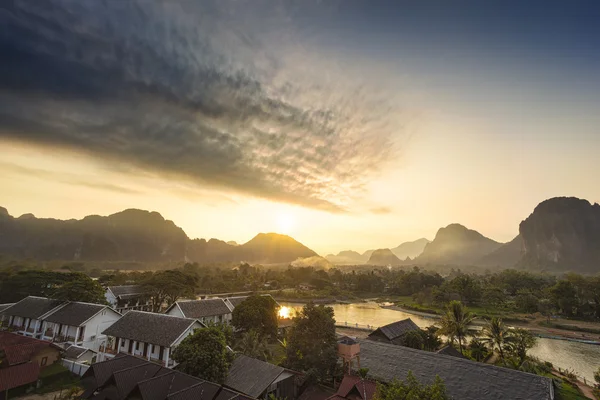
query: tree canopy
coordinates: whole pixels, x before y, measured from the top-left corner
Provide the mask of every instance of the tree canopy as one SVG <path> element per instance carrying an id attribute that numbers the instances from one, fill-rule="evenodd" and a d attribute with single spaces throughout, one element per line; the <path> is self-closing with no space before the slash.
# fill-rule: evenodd
<path id="1" fill-rule="evenodd" d="M 52 293 L 52 297 L 60 300 L 77 301 L 102 304 L 107 304 L 104 290 L 100 284 L 83 274 L 76 274 L 73 279 L 61 285 Z"/>
<path id="2" fill-rule="evenodd" d="M 333 373 L 337 359 L 337 342 L 335 332 L 335 326 L 334 313 L 332 307 L 318 306 L 310 303 L 305 305 L 298 315 L 293 319 L 294 324 L 288 333 L 285 362 L 288 367 L 302 371 L 314 371 L 314 376 L 324 379 Z"/>
<path id="3" fill-rule="evenodd" d="M 152 307 L 154 312 L 158 312 L 164 303 L 171 304 L 182 298 L 189 297 L 191 298 L 195 296 L 195 292 L 197 285 L 196 278 L 179 270 L 165 270 L 153 274 L 146 279 L 142 285 L 147 293 L 151 296 L 152 302 Z"/>
<path id="4" fill-rule="evenodd" d="M 228 350 L 224 333 L 217 327 L 211 326 L 206 328 L 198 329 L 191 335 L 184 339 L 173 351 L 172 358 L 180 364 L 178 367 L 182 372 L 210 381 L 222 384 L 226 379 L 230 365 L 233 359 L 233 354 Z"/>
<path id="5" fill-rule="evenodd" d="M 262 337 L 267 336 L 276 337 L 278 325 L 277 314 L 277 304 L 271 296 L 266 296 L 254 295 L 249 297 L 245 300 L 233 310 L 232 319 L 233 326 L 240 331 L 245 332 L 254 330 Z"/>
<path id="6" fill-rule="evenodd" d="M 434 382 L 430 385 L 421 384 L 416 378 L 410 370 L 405 381 L 395 380 L 386 385 L 378 383 L 376 392 L 373 398 L 375 400 L 446 400 L 450 399 L 446 392 L 445 384 L 441 378 L 436 375 Z"/>
<path id="7" fill-rule="evenodd" d="M 468 326 L 474 318 L 474 315 L 470 312 L 467 309 L 460 301 L 452 301 L 447 305 L 445 314 L 442 317 L 440 322 L 441 326 L 439 333 L 443 335 L 447 335 L 452 341 L 457 340 L 459 345 L 460 352 L 463 353 L 463 342 L 468 334 Z"/>

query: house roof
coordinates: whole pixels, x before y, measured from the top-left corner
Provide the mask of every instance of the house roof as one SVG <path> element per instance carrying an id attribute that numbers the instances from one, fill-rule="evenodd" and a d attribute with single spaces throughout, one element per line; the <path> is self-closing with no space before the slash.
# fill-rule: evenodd
<path id="1" fill-rule="evenodd" d="M 155 377 L 171 373 L 172 371 L 157 364 L 147 362 L 143 364 L 132 367 L 114 372 L 112 378 L 117 389 L 119 399 L 125 399 L 136 387 L 139 382 Z"/>
<path id="2" fill-rule="evenodd" d="M 137 285 L 123 285 L 119 286 L 109 286 L 108 289 L 113 293 L 115 297 L 118 297 L 122 299 L 127 298 L 136 297 L 145 294 L 145 292 L 142 287 L 143 286 Z"/>
<path id="3" fill-rule="evenodd" d="M 180 301 L 172 305 L 170 308 L 174 307 L 178 305 L 186 318 L 196 318 L 209 317 L 219 315 L 223 315 L 231 313 L 231 309 L 227 305 L 223 299 L 219 298 L 208 299 L 185 301 Z"/>
<path id="4" fill-rule="evenodd" d="M 112 376 L 113 372 L 139 365 L 148 363 L 148 361 L 135 357 L 127 355 L 119 354 L 112 359 L 102 362 L 92 364 L 82 377 L 82 383 L 85 378 L 91 376 L 95 378 L 91 384 L 95 385 L 94 389 L 92 392 L 99 387 L 103 386 Z"/>
<path id="5" fill-rule="evenodd" d="M 41 350 L 50 346 L 54 346 L 51 342 L 45 341 L 8 332 L 0 332 L 0 352 L 4 352 L 8 365 L 15 365 L 28 362 L 37 353 Z"/>
<path id="6" fill-rule="evenodd" d="M 120 338 L 130 339 L 166 347 L 170 347 L 192 324 L 199 322 L 195 319 L 183 318 L 167 315 L 133 310 L 128 312 L 108 328 L 101 333 Z"/>
<path id="7" fill-rule="evenodd" d="M 426 385 L 433 382 L 437 374 L 443 379 L 449 396 L 456 399 L 467 400 L 486 400 L 499 399 L 528 400 L 549 400 L 553 398 L 553 384 L 551 379 L 515 370 L 472 361 L 465 359 L 369 340 L 360 340 L 361 350 L 361 367 L 369 369 L 369 375 L 380 381 L 389 382 L 395 378 L 404 379 L 410 370 L 418 380 Z"/>
<path id="8" fill-rule="evenodd" d="M 371 400 L 375 394 L 376 388 L 376 383 L 372 381 L 363 379 L 357 376 L 345 375 L 336 393 L 332 396 L 328 398 L 328 400 L 347 399 L 350 394 L 358 395 L 363 400 Z"/>
<path id="9" fill-rule="evenodd" d="M 248 298 L 248 296 L 238 296 L 234 297 L 230 297 L 226 299 L 235 307 L 239 306 L 240 304 Z"/>
<path id="10" fill-rule="evenodd" d="M 435 353 L 440 354 L 442 354 L 455 357 L 462 358 L 466 359 L 466 357 L 453 347 L 449 345 L 447 345 L 442 348 Z"/>
<path id="11" fill-rule="evenodd" d="M 171 372 L 139 382 L 137 386 L 141 395 L 143 400 L 162 400 L 166 398 L 171 394 L 175 393 L 181 390 L 203 382 L 203 380 L 177 371 L 169 371 Z"/>
<path id="12" fill-rule="evenodd" d="M 248 357 L 244 355 L 239 355 L 232 363 L 226 380 L 224 385 L 241 393 L 254 397 L 259 397 L 284 370 L 284 368 L 256 359 Z"/>
<path id="13" fill-rule="evenodd" d="M 80 326 L 104 309 L 109 307 L 103 305 L 79 302 L 68 302 L 68 303 L 45 318 L 45 320 L 49 322 L 72 326 Z"/>
<path id="14" fill-rule="evenodd" d="M 410 331 L 413 331 L 421 329 L 409 318 L 402 320 L 380 327 L 375 331 L 368 335 L 370 336 L 375 335 L 379 333 L 383 334 L 390 341 L 395 339 L 401 336 Z"/>
<path id="15" fill-rule="evenodd" d="M 8 389 L 16 388 L 30 383 L 36 382 L 39 376 L 40 368 L 39 364 L 35 362 L 29 362 L 5 368 L 0 368 L 0 393 Z"/>
<path id="16" fill-rule="evenodd" d="M 78 359 L 84 354 L 89 351 L 96 353 L 96 352 L 90 349 L 82 347 L 75 345 L 70 345 L 65 351 L 63 355 L 64 358 L 72 360 L 76 360 Z"/>
<path id="17" fill-rule="evenodd" d="M 0 304 L 0 316 L 3 315 L 3 311 L 8 308 L 15 304 L 16 303 L 8 303 L 4 304 Z"/>
<path id="18" fill-rule="evenodd" d="M 214 398 L 221 388 L 221 386 L 217 384 L 210 382 L 205 381 L 171 394 L 168 396 L 168 400 L 209 400 Z"/>
<path id="19" fill-rule="evenodd" d="M 32 296 L 28 296 L 10 307 L 6 308 L 2 313 L 6 315 L 17 316 L 25 318 L 39 319 L 41 317 L 54 309 L 64 303 L 64 301 L 45 298 Z"/>

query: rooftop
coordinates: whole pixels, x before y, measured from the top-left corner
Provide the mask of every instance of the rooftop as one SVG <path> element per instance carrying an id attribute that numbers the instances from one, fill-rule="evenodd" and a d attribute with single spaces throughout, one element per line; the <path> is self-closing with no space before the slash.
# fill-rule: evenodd
<path id="1" fill-rule="evenodd" d="M 80 357 L 85 353 L 89 351 L 96 352 L 92 350 L 82 347 L 76 345 L 72 345 L 67 348 L 66 348 L 65 352 L 63 356 L 65 359 L 76 360 Z"/>
<path id="2" fill-rule="evenodd" d="M 391 341 L 401 336 L 410 331 L 417 331 L 421 329 L 409 318 L 380 327 L 368 336 L 375 335 L 380 332 L 382 334 L 389 340 Z"/>
<path id="3" fill-rule="evenodd" d="M 109 286 L 108 288 L 116 297 L 125 298 L 139 296 L 146 293 L 140 285 L 122 285 L 120 286 Z"/>
<path id="4" fill-rule="evenodd" d="M 219 298 L 209 299 L 183 301 L 178 301 L 169 308 L 179 306 L 186 318 L 195 318 L 210 317 L 212 316 L 228 314 L 232 312 L 223 299 Z"/>
<path id="5" fill-rule="evenodd" d="M 38 319 L 54 309 L 64 303 L 64 301 L 33 296 L 29 296 L 2 311 L 4 315 L 17 316 L 25 318 Z"/>
<path id="6" fill-rule="evenodd" d="M 41 350 L 50 346 L 54 346 L 51 342 L 24 336 L 13 333 L 0 331 L 0 353 L 4 353 L 8 365 L 15 365 L 29 362 L 34 355 Z"/>
<path id="7" fill-rule="evenodd" d="M 253 397 L 257 397 L 261 395 L 281 373 L 285 371 L 284 368 L 256 359 L 248 357 L 244 355 L 239 355 L 233 362 L 229 370 L 229 373 L 224 385 L 233 389 L 239 392 Z"/>
<path id="8" fill-rule="evenodd" d="M 80 326 L 104 309 L 109 307 L 103 305 L 78 302 L 68 302 L 68 303 L 44 319 L 49 322 L 72 326 Z"/>
<path id="9" fill-rule="evenodd" d="M 0 393 L 7 389 L 10 389 L 36 382 L 38 378 L 40 370 L 39 364 L 34 362 L 29 362 L 6 368 L 0 368 Z"/>
<path id="10" fill-rule="evenodd" d="M 357 395 L 360 400 L 371 400 L 375 394 L 376 388 L 376 382 L 363 379 L 357 376 L 345 375 L 336 393 L 327 399 L 330 400 L 336 400 L 352 398 L 353 399 L 357 399 Z"/>
<path id="11" fill-rule="evenodd" d="M 435 352 L 438 354 L 443 354 L 449 356 L 451 356 L 461 358 L 465 358 L 466 360 L 466 357 L 453 347 L 449 345 L 448 345 Z"/>
<path id="12" fill-rule="evenodd" d="M 361 350 L 361 367 L 369 369 L 369 375 L 379 381 L 388 382 L 395 378 L 404 379 L 411 370 L 419 381 L 425 384 L 432 384 L 437 374 L 443 379 L 448 393 L 453 399 L 468 400 L 486 400 L 501 399 L 524 400 L 553 400 L 553 384 L 551 379 L 523 372 L 476 362 L 456 357 L 424 351 L 396 345 L 368 340 L 360 340 Z"/>
<path id="13" fill-rule="evenodd" d="M 199 323 L 196 319 L 183 318 L 162 314 L 139 311 L 129 311 L 112 325 L 102 332 L 102 334 L 126 339 L 130 339 L 166 347 L 170 347 L 192 324 Z"/>

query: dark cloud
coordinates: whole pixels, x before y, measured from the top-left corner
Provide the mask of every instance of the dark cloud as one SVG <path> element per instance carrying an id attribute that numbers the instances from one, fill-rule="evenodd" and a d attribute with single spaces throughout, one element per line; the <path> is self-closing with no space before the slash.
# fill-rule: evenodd
<path id="1" fill-rule="evenodd" d="M 144 169 L 207 186 L 232 190 L 260 197 L 334 211 L 344 211 L 351 198 L 362 191 L 364 183 L 394 153 L 389 136 L 393 130 L 387 115 L 395 109 L 359 84 L 323 84 L 302 73 L 303 65 L 290 66 L 285 60 L 299 48 L 294 41 L 288 42 L 290 28 L 273 34 L 262 34 L 262 23 L 271 23 L 272 32 L 286 25 L 282 3 L 262 1 L 255 2 L 201 1 L 111 1 L 105 2 L 70 0 L 8 0 L 0 5 L 0 55 L 0 137 L 74 150 L 95 157 L 116 168 Z"/>

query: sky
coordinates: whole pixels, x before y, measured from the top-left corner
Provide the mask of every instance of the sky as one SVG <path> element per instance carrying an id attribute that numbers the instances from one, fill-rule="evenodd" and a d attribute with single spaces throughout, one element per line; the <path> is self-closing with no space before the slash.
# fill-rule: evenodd
<path id="1" fill-rule="evenodd" d="M 259 232 L 278 232 L 290 235 L 323 255 L 349 249 L 360 251 L 394 246 L 423 237 L 433 239 L 438 228 L 457 222 L 500 242 L 510 241 L 518 232 L 518 226 L 542 200 L 557 196 L 574 196 L 600 202 L 600 73 L 600 4 L 593 0 L 498 1 L 312 0 L 134 0 L 130 1 L 10 0 L 0 3 L 0 201 L 14 217 L 30 212 L 39 217 L 70 219 L 92 214 L 107 215 L 130 207 L 157 211 L 183 228 L 191 238 L 216 238 L 244 243 Z"/>

